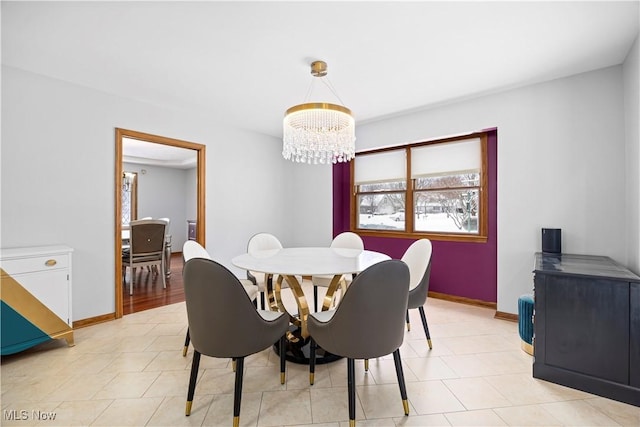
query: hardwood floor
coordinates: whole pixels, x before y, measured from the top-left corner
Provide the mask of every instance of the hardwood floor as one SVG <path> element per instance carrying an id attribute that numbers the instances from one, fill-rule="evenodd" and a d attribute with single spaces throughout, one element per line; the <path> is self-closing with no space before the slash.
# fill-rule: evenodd
<path id="1" fill-rule="evenodd" d="M 128 273 L 124 284 L 123 297 L 123 314 L 125 315 L 162 306 L 184 301 L 184 291 L 182 277 L 182 265 L 183 267 L 182 253 L 172 253 L 170 268 L 171 272 L 170 277 L 166 279 L 166 289 L 163 288 L 161 277 L 155 277 L 144 268 L 138 268 L 136 271 L 137 276 L 134 285 L 133 294 L 131 297 L 128 291 L 130 278 Z"/>

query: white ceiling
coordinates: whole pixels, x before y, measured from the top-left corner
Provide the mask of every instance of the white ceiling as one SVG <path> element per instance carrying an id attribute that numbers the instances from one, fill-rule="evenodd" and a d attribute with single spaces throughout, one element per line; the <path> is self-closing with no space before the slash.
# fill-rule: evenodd
<path id="1" fill-rule="evenodd" d="M 142 165 L 150 165 L 180 169 L 188 169 L 197 167 L 197 151 L 189 149 L 154 143 L 123 137 L 122 143 L 123 162 Z"/>
<path id="2" fill-rule="evenodd" d="M 311 81 L 309 62 L 320 59 L 328 62 L 330 80 L 344 104 L 353 111 L 357 124 L 409 111 L 610 66 L 622 63 L 639 32 L 639 0 L 632 1 L 504 2 L 491 1 L 333 2 L 213 2 L 160 1 L 126 2 L 2 2 L 2 64 L 155 104 L 203 112 L 215 123 L 234 125 L 281 138 L 283 113 L 288 107 L 303 102 Z M 309 101 L 338 101 L 320 90 Z"/>

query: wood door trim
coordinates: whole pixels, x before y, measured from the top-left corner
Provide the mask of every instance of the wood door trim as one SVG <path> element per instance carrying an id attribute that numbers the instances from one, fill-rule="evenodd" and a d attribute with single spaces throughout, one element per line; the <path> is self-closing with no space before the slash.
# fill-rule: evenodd
<path id="1" fill-rule="evenodd" d="M 122 230 L 121 221 L 122 213 L 121 209 L 122 199 L 121 193 L 123 168 L 122 164 L 123 158 L 122 141 L 124 137 L 182 148 L 191 149 L 197 151 L 197 217 L 196 240 L 205 247 L 206 218 L 205 214 L 206 176 L 206 149 L 205 145 L 147 133 L 119 128 L 115 128 L 115 192 L 115 234 L 114 238 L 115 270 L 115 318 L 121 318 L 123 314 L 122 262 L 118 262 L 121 258 L 121 234 Z"/>

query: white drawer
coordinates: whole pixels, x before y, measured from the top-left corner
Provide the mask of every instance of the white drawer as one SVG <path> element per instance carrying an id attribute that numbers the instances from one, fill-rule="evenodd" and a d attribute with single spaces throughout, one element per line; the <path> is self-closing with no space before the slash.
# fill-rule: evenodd
<path id="1" fill-rule="evenodd" d="M 50 255 L 33 257 L 28 257 L 17 259 L 6 259 L 1 262 L 2 269 L 11 275 L 41 271 L 64 269 L 69 266 L 69 257 L 65 254 L 54 254 Z"/>

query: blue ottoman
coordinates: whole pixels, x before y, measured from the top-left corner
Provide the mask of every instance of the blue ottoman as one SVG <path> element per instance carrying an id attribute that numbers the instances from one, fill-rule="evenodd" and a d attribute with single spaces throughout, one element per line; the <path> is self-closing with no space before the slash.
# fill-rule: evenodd
<path id="1" fill-rule="evenodd" d="M 533 355 L 533 320 L 534 302 L 533 295 L 526 294 L 519 297 L 518 302 L 518 328 L 521 341 L 521 348 L 528 354 Z"/>

